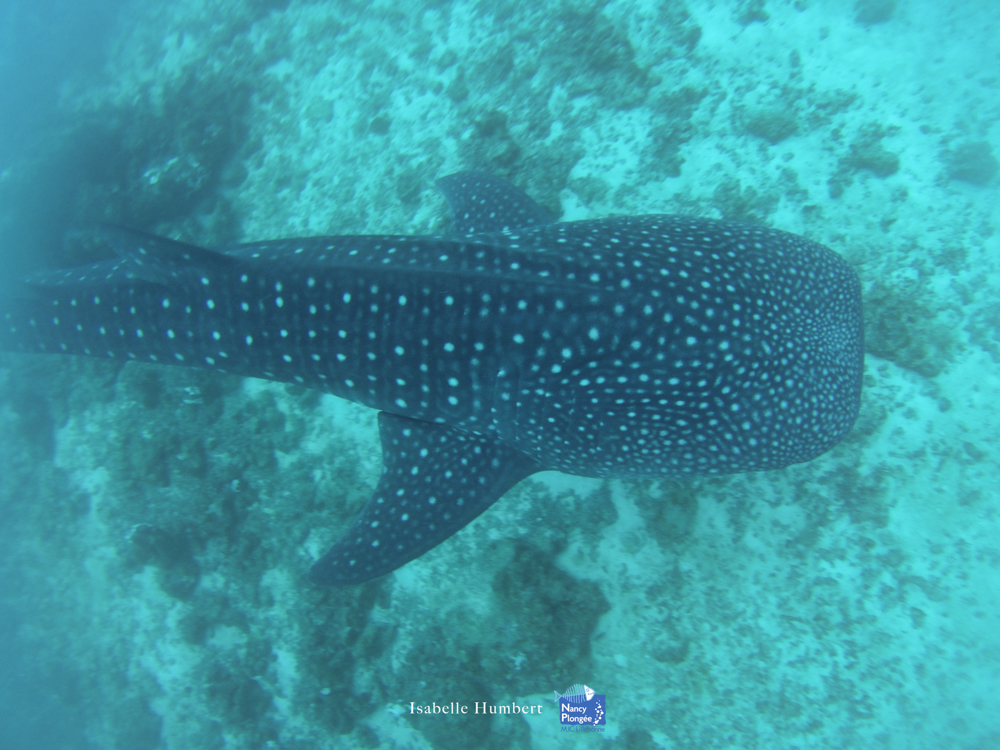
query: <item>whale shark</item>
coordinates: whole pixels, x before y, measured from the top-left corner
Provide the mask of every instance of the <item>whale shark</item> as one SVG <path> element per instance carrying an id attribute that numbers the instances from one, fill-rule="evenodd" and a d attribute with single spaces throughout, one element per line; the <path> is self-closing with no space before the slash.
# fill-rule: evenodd
<path id="1" fill-rule="evenodd" d="M 373 493 L 342 537 L 310 569 L 311 580 L 320 585 L 356 584 L 388 574 L 454 535 L 523 479 L 543 469 L 590 477 L 694 477 L 775 469 L 811 460 L 835 446 L 851 428 L 859 409 L 863 363 L 862 314 L 859 276 L 836 252 L 807 238 L 759 225 L 677 215 L 650 215 L 558 222 L 516 186 L 484 172 L 460 172 L 437 181 L 450 207 L 452 231 L 439 235 L 353 235 L 282 239 L 208 249 L 120 227 L 101 229 L 116 259 L 30 277 L 24 294 L 0 303 L 0 350 L 82 355 L 210 369 L 304 386 L 377 409 L 384 470 Z"/>

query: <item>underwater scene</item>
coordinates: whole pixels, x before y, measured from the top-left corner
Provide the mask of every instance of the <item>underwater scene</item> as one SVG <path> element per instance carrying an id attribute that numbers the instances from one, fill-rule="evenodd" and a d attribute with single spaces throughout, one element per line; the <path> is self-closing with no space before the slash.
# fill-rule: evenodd
<path id="1" fill-rule="evenodd" d="M 119 0 L 0 2 L 0 750 L 253 750 L 502 748 L 986 750 L 1000 747 L 1000 9 L 994 0 L 633 0 L 583 1 Z"/>

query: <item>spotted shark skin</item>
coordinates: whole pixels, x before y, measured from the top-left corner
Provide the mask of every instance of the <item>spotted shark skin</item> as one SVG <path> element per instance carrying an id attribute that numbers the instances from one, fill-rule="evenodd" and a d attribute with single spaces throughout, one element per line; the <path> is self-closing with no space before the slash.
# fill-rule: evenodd
<path id="1" fill-rule="evenodd" d="M 700 476 L 773 469 L 812 459 L 833 447 L 848 432 L 858 414 L 863 358 L 860 286 L 856 274 L 836 253 L 805 238 L 760 226 L 691 217 L 653 215 L 558 223 L 518 188 L 483 172 L 463 172 L 438 181 L 451 209 L 455 231 L 446 236 L 335 236 L 258 242 L 210 250 L 116 227 L 104 231 L 119 259 L 28 279 L 33 296 L 0 303 L 0 348 L 10 351 L 68 353 L 205 368 L 314 388 L 379 410 L 384 471 L 371 498 L 341 539 L 311 569 L 317 584 L 354 584 L 382 576 L 435 547 L 482 513 L 518 481 L 543 469 L 590 477 Z"/>

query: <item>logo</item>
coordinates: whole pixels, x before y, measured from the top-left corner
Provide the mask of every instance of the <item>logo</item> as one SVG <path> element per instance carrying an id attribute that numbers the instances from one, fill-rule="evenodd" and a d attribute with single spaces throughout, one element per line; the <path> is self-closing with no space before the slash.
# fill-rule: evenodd
<path id="1" fill-rule="evenodd" d="M 558 703 L 560 722 L 563 731 L 578 732 L 604 732 L 606 695 L 598 694 L 591 688 L 586 685 L 578 684 L 568 689 L 565 694 L 555 693 L 554 701 Z"/>

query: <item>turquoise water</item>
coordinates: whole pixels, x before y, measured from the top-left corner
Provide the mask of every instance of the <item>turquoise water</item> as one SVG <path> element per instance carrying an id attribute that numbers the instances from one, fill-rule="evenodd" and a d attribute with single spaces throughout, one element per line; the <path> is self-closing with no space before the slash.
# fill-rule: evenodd
<path id="1" fill-rule="evenodd" d="M 0 80 L 15 80 L 49 50 L 84 49 L 3 102 L 29 125 L 5 129 L 0 168 L 0 268 L 82 264 L 108 256 L 82 229 L 109 220 L 207 245 L 298 235 L 444 232 L 448 214 L 433 179 L 464 168 L 486 169 L 514 181 L 562 220 L 661 212 L 753 221 L 804 235 L 836 250 L 860 273 L 865 297 L 866 365 L 862 412 L 848 439 L 819 459 L 780 471 L 684 482 L 587 480 L 550 472 L 532 476 L 457 536 L 384 579 L 344 590 L 312 587 L 305 574 L 370 495 L 382 465 L 373 411 L 305 389 L 190 370 L 72 358 L 0 356 L 0 748 L 178 748 L 565 747 L 606 742 L 622 748 L 986 748 L 1000 745 L 995 695 L 1000 687 L 1000 455 L 1000 239 L 1000 9 L 992 2 L 690 2 L 682 3 L 413 3 L 187 2 L 106 6 L 98 30 L 53 7 L 33 13 L 10 2 L 0 16 Z M 599 738 L 561 732 L 553 695 L 579 683 L 606 695 L 607 727 Z M 543 713 L 474 714 L 480 705 L 544 706 Z M 469 713 L 411 713 L 411 705 L 468 705 Z"/>

